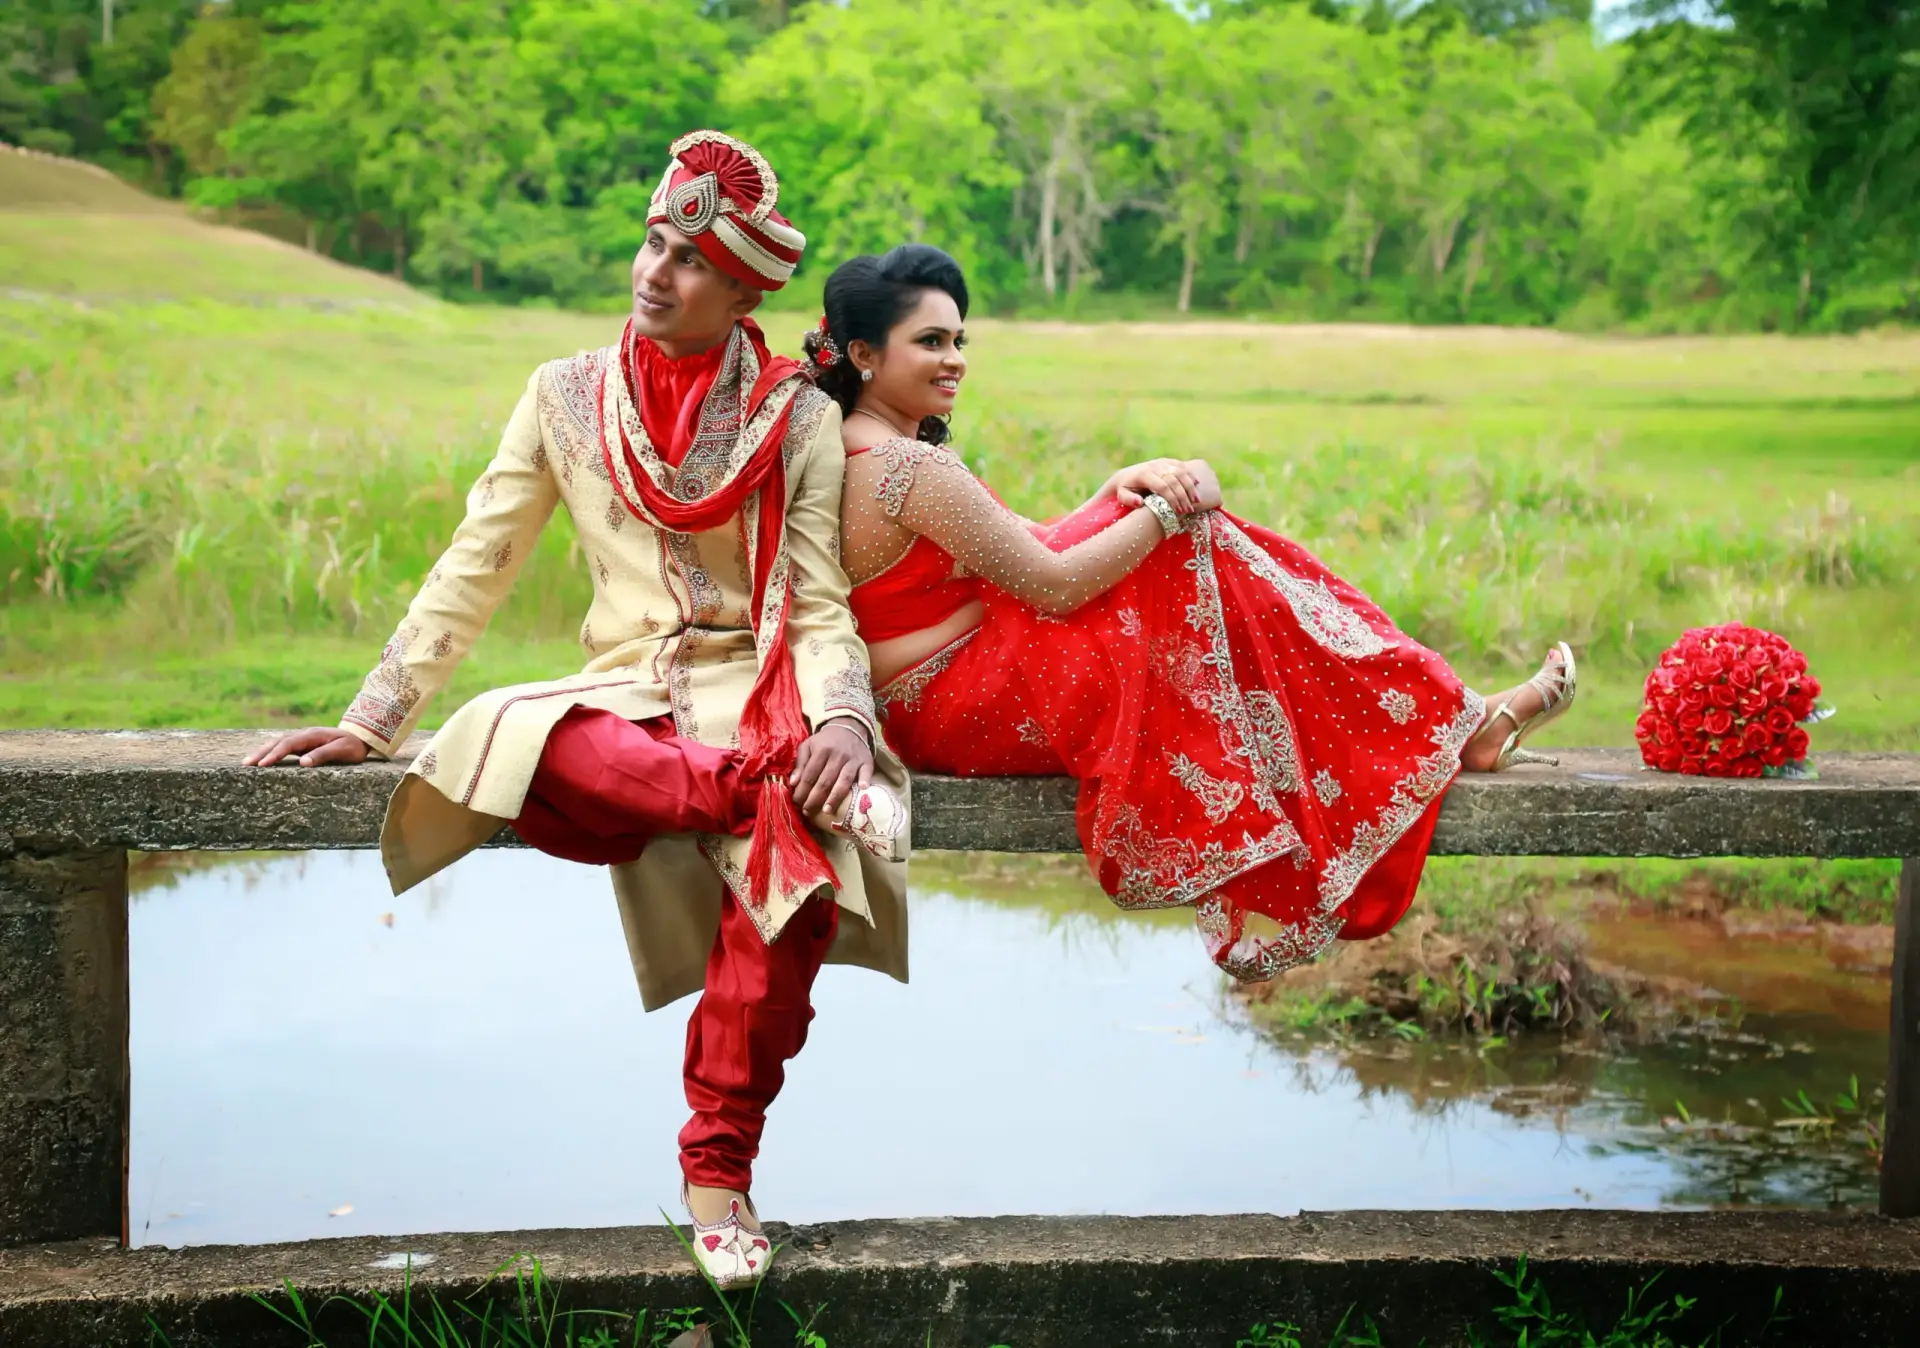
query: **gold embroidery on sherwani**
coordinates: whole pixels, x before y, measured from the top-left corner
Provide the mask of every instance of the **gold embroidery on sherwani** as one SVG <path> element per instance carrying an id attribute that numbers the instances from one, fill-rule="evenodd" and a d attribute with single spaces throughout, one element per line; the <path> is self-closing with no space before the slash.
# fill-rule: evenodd
<path id="1" fill-rule="evenodd" d="M 627 395 L 617 359 L 610 359 L 603 369 L 599 399 L 600 426 L 618 429 L 631 453 L 602 453 L 601 460 L 612 472 L 618 491 L 630 510 L 639 510 L 639 492 L 633 476 L 635 465 L 661 490 L 682 501 L 699 501 L 730 479 L 753 457 L 802 389 L 805 381 L 796 376 L 770 390 L 749 418 L 746 411 L 762 366 L 744 327 L 737 326 L 731 334 L 718 371 L 703 402 L 695 437 L 677 472 L 662 459 L 647 433 L 634 400 Z"/>
<path id="2" fill-rule="evenodd" d="M 383 649 L 380 663 L 368 677 L 343 718 L 361 726 L 390 743 L 399 733 L 422 696 L 405 659 L 421 631 L 416 625 L 402 625 Z"/>

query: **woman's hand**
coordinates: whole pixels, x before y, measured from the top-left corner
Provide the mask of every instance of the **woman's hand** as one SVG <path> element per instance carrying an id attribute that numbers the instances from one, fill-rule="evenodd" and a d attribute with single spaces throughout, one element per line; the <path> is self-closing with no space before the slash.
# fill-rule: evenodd
<path id="1" fill-rule="evenodd" d="M 1200 511 L 1209 511 L 1223 508 L 1223 495 L 1217 475 L 1203 459 L 1187 460 L 1183 466 L 1196 481 L 1195 493 Z"/>
<path id="2" fill-rule="evenodd" d="M 1112 493 L 1121 504 L 1131 508 L 1140 507 L 1146 494 L 1158 495 L 1184 517 L 1206 507 L 1199 502 L 1200 478 L 1193 470 L 1195 464 L 1168 458 L 1161 458 L 1122 468 L 1111 477 L 1103 488 L 1103 494 Z"/>

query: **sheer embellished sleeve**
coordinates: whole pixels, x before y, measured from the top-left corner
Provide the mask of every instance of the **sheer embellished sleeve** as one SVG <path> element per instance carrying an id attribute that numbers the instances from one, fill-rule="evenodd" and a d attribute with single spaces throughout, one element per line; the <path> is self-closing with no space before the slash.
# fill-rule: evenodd
<path id="1" fill-rule="evenodd" d="M 970 573 L 1049 614 L 1068 614 L 1115 585 L 1148 556 L 1166 535 L 1160 523 L 1146 510 L 1131 511 L 1096 534 L 1058 552 L 1036 535 L 1034 525 L 1002 504 L 949 450 L 920 441 L 897 439 L 873 446 L 883 470 L 875 490 L 885 513 L 915 533 L 930 537 Z"/>

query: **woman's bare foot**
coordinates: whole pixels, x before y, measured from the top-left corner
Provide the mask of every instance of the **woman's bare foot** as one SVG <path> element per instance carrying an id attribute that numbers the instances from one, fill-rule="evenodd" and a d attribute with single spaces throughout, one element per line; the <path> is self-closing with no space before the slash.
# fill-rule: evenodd
<path id="1" fill-rule="evenodd" d="M 1516 724 L 1524 723 L 1544 707 L 1544 697 L 1537 686 L 1529 681 L 1489 697 L 1486 701 L 1486 712 L 1480 728 L 1462 752 L 1462 768 L 1471 772 L 1489 772 L 1494 770 L 1501 747 Z M 1541 673 L 1550 673 L 1563 668 L 1564 662 L 1557 647 L 1541 665 Z M 1501 708 L 1510 705 L 1514 721 L 1497 716 Z"/>
<path id="2" fill-rule="evenodd" d="M 762 1229 L 760 1221 L 748 1195 L 742 1191 L 688 1184 L 686 1196 L 687 1204 L 695 1222 L 703 1226 L 711 1226 L 724 1221 L 730 1213 L 732 1203 L 738 1201 L 740 1225 L 749 1230 L 757 1232 Z"/>

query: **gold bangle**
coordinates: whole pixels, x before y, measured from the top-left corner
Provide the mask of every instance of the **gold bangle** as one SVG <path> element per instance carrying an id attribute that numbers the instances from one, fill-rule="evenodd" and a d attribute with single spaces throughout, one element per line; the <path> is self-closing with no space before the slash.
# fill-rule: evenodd
<path id="1" fill-rule="evenodd" d="M 1167 538 L 1185 531 L 1186 523 L 1171 504 L 1157 494 L 1146 494 L 1143 499 L 1144 506 L 1153 514 L 1160 524 Z"/>

